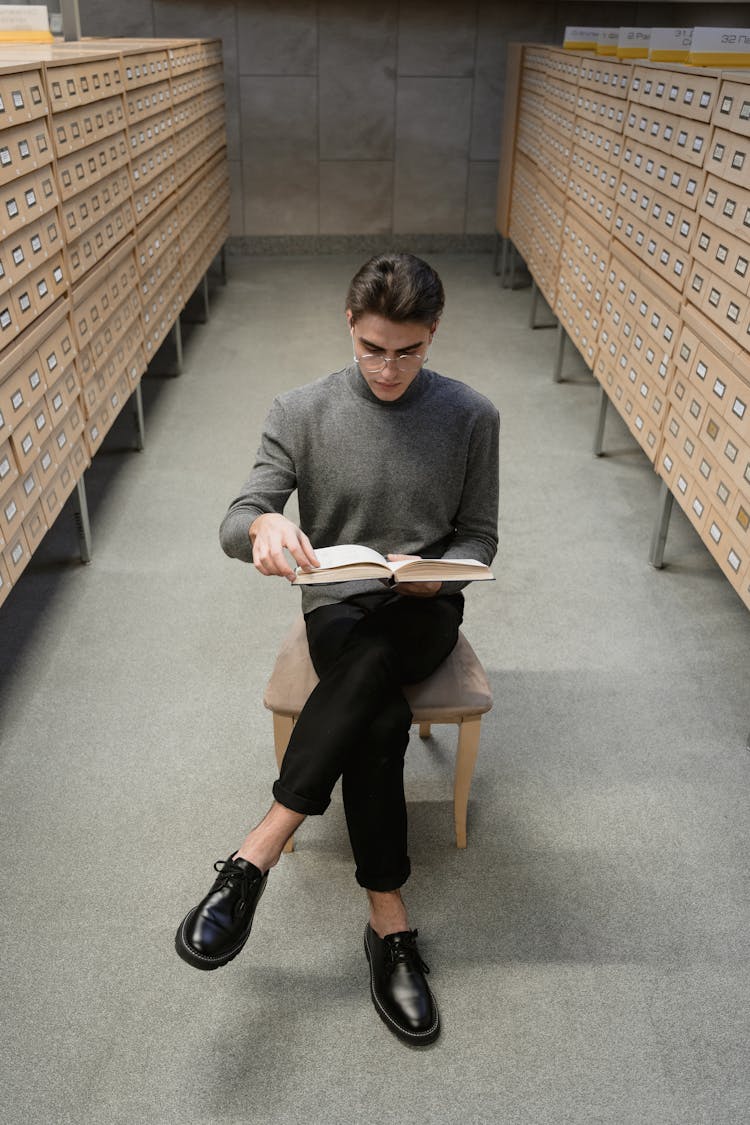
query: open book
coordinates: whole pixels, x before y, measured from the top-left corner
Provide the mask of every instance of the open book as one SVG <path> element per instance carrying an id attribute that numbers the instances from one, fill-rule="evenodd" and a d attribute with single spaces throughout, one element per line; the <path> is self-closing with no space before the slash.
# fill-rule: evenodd
<path id="1" fill-rule="evenodd" d="M 389 561 L 379 553 L 365 546 L 353 545 L 339 545 L 331 547 L 316 549 L 315 553 L 321 565 L 317 568 L 307 569 L 298 566 L 293 584 L 323 584 L 368 579 L 384 579 L 390 582 L 480 581 L 495 580 L 487 565 L 472 559 L 415 559 L 399 561 Z"/>

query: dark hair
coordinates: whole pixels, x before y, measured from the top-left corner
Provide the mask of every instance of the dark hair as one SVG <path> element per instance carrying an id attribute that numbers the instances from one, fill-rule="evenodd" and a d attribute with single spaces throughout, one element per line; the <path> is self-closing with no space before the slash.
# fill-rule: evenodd
<path id="1" fill-rule="evenodd" d="M 442 283 L 437 273 L 428 263 L 409 253 L 376 255 L 365 263 L 351 281 L 345 307 L 351 310 L 354 320 L 365 313 L 376 314 L 396 323 L 415 322 L 431 326 L 441 317 L 445 299 Z"/>

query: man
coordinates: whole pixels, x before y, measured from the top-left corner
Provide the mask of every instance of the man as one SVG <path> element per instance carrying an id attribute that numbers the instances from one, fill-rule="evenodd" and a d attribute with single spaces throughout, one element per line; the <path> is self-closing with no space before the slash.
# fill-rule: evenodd
<path id="1" fill-rule="evenodd" d="M 315 547 L 352 543 L 367 545 L 393 559 L 412 556 L 475 558 L 489 565 L 497 549 L 498 455 L 499 418 L 494 405 L 464 384 L 429 371 L 424 364 L 444 306 L 444 292 L 436 271 L 409 253 L 371 258 L 354 277 L 347 296 L 346 311 L 355 362 L 339 372 L 277 397 L 267 418 L 258 455 L 250 477 L 221 524 L 220 539 L 226 554 L 253 563 L 261 574 L 294 580 L 294 566 L 316 568 Z M 401 687 L 428 677 L 454 648 L 463 614 L 462 583 L 406 583 L 391 588 L 378 581 L 301 586 L 310 654 L 320 680 L 295 725 L 273 794 L 271 810 L 226 861 L 217 861 L 218 877 L 206 896 L 185 918 L 175 938 L 178 955 L 198 969 L 214 969 L 232 960 L 249 938 L 255 909 L 285 843 L 307 816 L 323 814 L 339 776 L 358 883 L 367 891 L 370 911 L 364 937 L 375 1009 L 390 1029 L 406 1043 L 431 1043 L 439 1034 L 439 1015 L 400 890 L 410 874 L 402 767 L 412 718 Z M 300 528 L 281 513 L 294 488 L 298 491 Z"/>

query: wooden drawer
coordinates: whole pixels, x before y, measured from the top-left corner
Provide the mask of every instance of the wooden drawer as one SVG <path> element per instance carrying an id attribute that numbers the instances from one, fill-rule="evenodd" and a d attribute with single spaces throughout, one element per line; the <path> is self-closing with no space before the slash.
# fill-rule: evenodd
<path id="1" fill-rule="evenodd" d="M 21 124 L 45 115 L 47 111 L 46 95 L 40 71 L 32 69 L 11 74 L 0 74 L 0 130 L 12 125 Z"/>
<path id="2" fill-rule="evenodd" d="M 131 200 L 131 182 L 128 168 L 121 168 L 110 176 L 72 197 L 61 205 L 63 228 L 66 241 L 70 244 L 102 220 L 105 215 L 123 203 Z"/>
<path id="3" fill-rule="evenodd" d="M 170 70 L 166 49 L 161 49 L 124 55 L 122 64 L 124 89 L 129 92 L 152 83 L 157 83 L 169 78 Z"/>
<path id="4" fill-rule="evenodd" d="M 22 228 L 11 237 L 0 244 L 0 294 L 6 291 L 19 282 L 51 255 L 57 252 L 63 246 L 58 213 L 54 209 L 46 215 Z"/>
<path id="5" fill-rule="evenodd" d="M 56 114 L 52 120 L 52 137 L 57 157 L 74 153 L 122 130 L 126 125 L 125 111 L 121 96 L 116 96 L 101 100 L 84 107 L 80 107 Z"/>
<path id="6" fill-rule="evenodd" d="M 723 80 L 713 117 L 713 122 L 721 128 L 741 135 L 745 137 L 750 137 L 750 83 Z"/>
<path id="7" fill-rule="evenodd" d="M 125 105 L 128 122 L 132 124 L 161 112 L 172 112 L 172 90 L 170 81 L 166 79 L 152 84 L 128 90 L 125 95 Z"/>
<path id="8" fill-rule="evenodd" d="M 47 85 L 50 109 L 53 113 L 94 102 L 112 95 L 121 93 L 123 85 L 119 56 L 115 55 L 94 60 L 58 65 L 51 63 L 46 64 Z"/>
<path id="9" fill-rule="evenodd" d="M 107 256 L 111 250 L 131 233 L 135 224 L 134 210 L 131 199 L 127 199 L 124 203 L 110 211 L 100 221 L 67 247 L 65 255 L 69 277 L 72 284 L 76 283 L 90 270 Z"/>
<path id="10" fill-rule="evenodd" d="M 52 162 L 53 154 L 46 122 L 43 118 L 4 130 L 0 134 L 0 185 L 7 184 Z"/>
<path id="11" fill-rule="evenodd" d="M 129 161 L 126 133 L 122 131 L 81 151 L 59 159 L 57 165 L 57 171 L 61 199 L 66 200 L 81 191 L 106 178 L 119 169 L 127 166 Z"/>
<path id="12" fill-rule="evenodd" d="M 48 165 L 41 170 L 4 186 L 0 187 L 0 238 L 10 238 L 27 224 L 48 213 L 57 205 L 59 198 L 57 184 L 52 165 Z"/>

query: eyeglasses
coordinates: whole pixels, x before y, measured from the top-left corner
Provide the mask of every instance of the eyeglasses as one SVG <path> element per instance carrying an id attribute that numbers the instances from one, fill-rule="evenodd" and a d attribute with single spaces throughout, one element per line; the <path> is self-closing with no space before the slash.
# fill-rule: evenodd
<path id="1" fill-rule="evenodd" d="M 422 366 L 426 357 L 420 354 L 411 353 L 399 355 L 393 360 L 382 355 L 366 354 L 355 358 L 359 364 L 362 370 L 370 374 L 376 374 L 382 372 L 388 364 L 395 364 L 396 369 L 400 372 L 406 374 L 418 371 Z"/>

